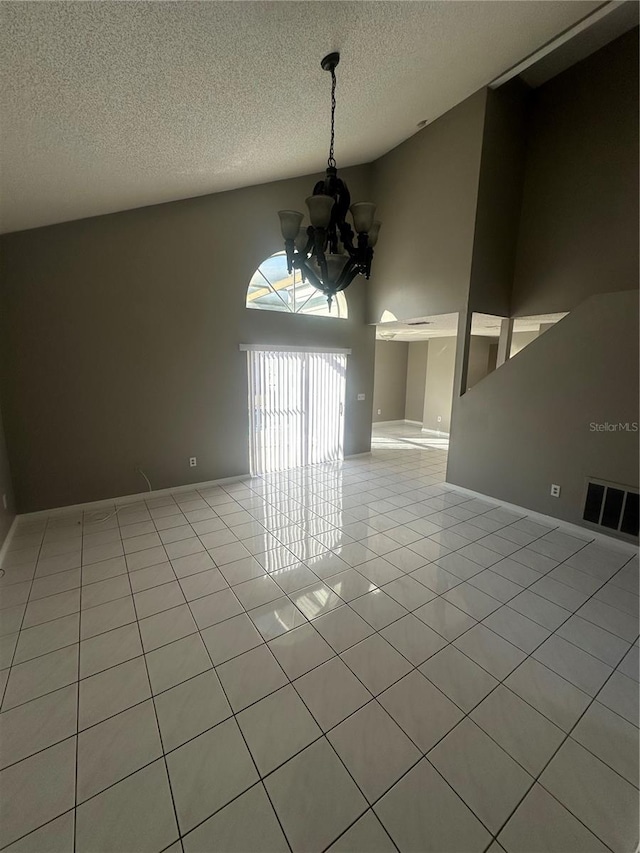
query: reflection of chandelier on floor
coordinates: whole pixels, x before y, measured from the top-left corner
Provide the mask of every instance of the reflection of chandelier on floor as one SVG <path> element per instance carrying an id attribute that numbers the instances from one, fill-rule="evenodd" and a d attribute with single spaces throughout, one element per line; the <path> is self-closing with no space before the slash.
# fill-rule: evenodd
<path id="1" fill-rule="evenodd" d="M 336 293 L 345 289 L 359 273 L 369 278 L 373 253 L 381 222 L 374 221 L 375 205 L 368 202 L 350 203 L 350 195 L 346 185 L 338 176 L 334 157 L 336 68 L 340 58 L 339 53 L 331 53 L 321 61 L 322 68 L 330 72 L 332 79 L 331 102 L 331 135 L 328 162 L 325 179 L 316 183 L 312 195 L 306 199 L 311 225 L 302 224 L 304 214 L 290 210 L 278 211 L 284 239 L 289 273 L 294 267 L 300 270 L 302 277 L 327 296 L 329 308 Z M 353 221 L 353 229 L 345 217 L 350 210 Z"/>

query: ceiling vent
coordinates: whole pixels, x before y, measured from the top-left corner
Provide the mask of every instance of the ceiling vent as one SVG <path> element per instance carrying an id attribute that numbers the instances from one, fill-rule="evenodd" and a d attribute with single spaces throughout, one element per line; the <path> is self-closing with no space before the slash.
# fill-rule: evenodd
<path id="1" fill-rule="evenodd" d="M 631 537 L 637 538 L 639 534 L 639 494 L 636 488 L 615 484 L 600 480 L 588 480 L 583 515 L 583 519 L 591 524 Z"/>

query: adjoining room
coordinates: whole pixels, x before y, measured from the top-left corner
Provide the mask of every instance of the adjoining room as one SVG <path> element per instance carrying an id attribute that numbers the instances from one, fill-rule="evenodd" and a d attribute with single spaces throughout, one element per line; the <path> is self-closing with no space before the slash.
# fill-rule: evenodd
<path id="1" fill-rule="evenodd" d="M 448 445 L 453 397 L 458 321 L 457 313 L 397 322 L 387 322 L 376 327 L 373 405 L 374 436 L 379 435 L 382 428 L 387 432 L 408 437 L 423 444 L 428 443 L 447 449 Z"/>

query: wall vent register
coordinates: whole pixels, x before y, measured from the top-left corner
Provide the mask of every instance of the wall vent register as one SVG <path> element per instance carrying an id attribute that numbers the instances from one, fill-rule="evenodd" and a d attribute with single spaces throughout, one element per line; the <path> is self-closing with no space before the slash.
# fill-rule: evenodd
<path id="1" fill-rule="evenodd" d="M 633 537 L 638 537 L 639 531 L 639 497 L 638 490 L 624 485 L 615 484 L 600 480 L 588 480 L 583 515 L 583 519 L 592 524 Z"/>

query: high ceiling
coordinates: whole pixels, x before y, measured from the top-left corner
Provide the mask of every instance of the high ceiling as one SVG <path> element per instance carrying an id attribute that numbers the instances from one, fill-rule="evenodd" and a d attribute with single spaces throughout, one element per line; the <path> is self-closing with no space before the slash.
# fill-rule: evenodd
<path id="1" fill-rule="evenodd" d="M 340 2 L 63 2 L 0 2 L 1 231 L 12 231 L 295 176 L 324 169 L 328 144 L 329 77 L 318 68 L 321 57 L 332 50 L 340 50 L 336 156 L 339 167 L 372 161 L 414 133 L 420 120 L 433 120 L 603 4 L 585 0 L 503 0 Z"/>

